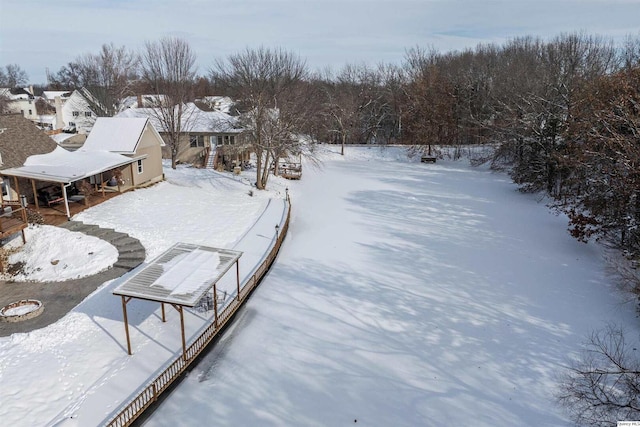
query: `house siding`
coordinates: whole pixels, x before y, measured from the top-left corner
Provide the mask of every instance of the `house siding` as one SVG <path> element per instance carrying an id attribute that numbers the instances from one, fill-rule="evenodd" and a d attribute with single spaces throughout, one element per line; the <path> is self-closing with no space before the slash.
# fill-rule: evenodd
<path id="1" fill-rule="evenodd" d="M 137 164 L 133 163 L 133 182 L 135 186 L 151 181 L 157 181 L 161 180 L 163 175 L 162 164 L 162 150 L 154 134 L 147 124 L 137 148 L 135 156 L 146 155 L 148 156 L 143 160 L 143 172 L 139 174 L 137 170 Z"/>

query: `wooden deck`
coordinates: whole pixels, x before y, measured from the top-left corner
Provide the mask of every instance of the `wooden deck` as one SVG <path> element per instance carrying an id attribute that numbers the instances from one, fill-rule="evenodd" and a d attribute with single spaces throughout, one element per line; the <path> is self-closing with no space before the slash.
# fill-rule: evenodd
<path id="1" fill-rule="evenodd" d="M 279 165 L 279 174 L 282 178 L 293 180 L 297 180 L 301 179 L 302 173 L 302 167 L 301 163 L 287 163 Z"/>
<path id="2" fill-rule="evenodd" d="M 41 205 L 37 208 L 35 204 L 28 204 L 27 208 L 40 214 L 43 218 L 46 225 L 60 225 L 68 221 L 64 203 L 63 202 L 47 207 Z M 70 216 L 73 216 L 83 211 L 88 208 L 102 203 L 120 194 L 119 192 L 105 192 L 104 196 L 100 193 L 93 194 L 87 198 L 69 200 L 69 208 Z"/>
<path id="3" fill-rule="evenodd" d="M 4 212 L 4 204 L 3 207 L 3 212 L 0 218 L 0 240 L 11 236 L 21 231 L 22 233 L 23 244 L 25 241 L 24 229 L 28 226 L 26 210 L 19 205 L 10 205 L 11 211 Z"/>

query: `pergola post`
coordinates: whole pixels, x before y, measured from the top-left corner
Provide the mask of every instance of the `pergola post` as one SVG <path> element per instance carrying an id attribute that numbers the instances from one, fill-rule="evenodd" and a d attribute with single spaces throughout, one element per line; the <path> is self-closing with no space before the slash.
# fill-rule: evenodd
<path id="1" fill-rule="evenodd" d="M 184 324 L 184 320 L 183 307 L 181 306 L 174 306 L 178 311 L 180 315 L 181 333 L 182 342 L 183 354 L 183 359 L 185 362 L 187 361 L 186 348 L 185 329 Z"/>
<path id="2" fill-rule="evenodd" d="M 216 285 L 214 282 L 213 289 L 213 294 L 214 314 L 214 324 L 216 331 L 218 328 L 218 311 L 217 294 Z"/>
<path id="3" fill-rule="evenodd" d="M 237 300 L 240 301 L 240 288 L 239 269 L 239 260 L 240 259 L 236 260 L 236 267 L 237 285 Z"/>
<path id="4" fill-rule="evenodd" d="M 125 331 L 127 343 L 127 348 L 129 356 L 130 355 L 132 355 L 130 339 L 128 324 L 127 310 L 126 306 L 131 297 L 128 298 L 128 299 L 124 296 L 122 296 L 123 318 L 125 327 Z"/>

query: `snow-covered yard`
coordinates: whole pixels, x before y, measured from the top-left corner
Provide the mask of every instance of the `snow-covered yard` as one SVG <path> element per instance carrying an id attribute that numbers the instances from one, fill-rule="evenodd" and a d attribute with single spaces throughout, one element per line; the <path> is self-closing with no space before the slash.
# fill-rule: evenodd
<path id="1" fill-rule="evenodd" d="M 506 176 L 459 161 L 442 161 L 427 165 L 408 160 L 401 149 L 348 148 L 344 157 L 328 151 L 320 168 L 305 166 L 301 182 L 269 181 L 270 191 L 249 193 L 250 171 L 241 179 L 190 168 L 166 169 L 168 182 L 117 197 L 74 218 L 129 233 L 141 240 L 150 259 L 177 241 L 231 248 L 263 210 L 268 197 L 280 197 L 288 185 L 293 205 L 291 229 L 274 267 L 215 347 L 145 423 L 150 426 L 215 424 L 220 425 L 366 425 L 384 426 L 447 425 L 570 425 L 552 399 L 558 373 L 591 330 L 612 321 L 636 330 L 634 310 L 617 295 L 597 245 L 576 243 L 565 231 L 566 219 L 551 214 L 534 196 L 520 194 Z M 112 337 L 104 348 L 91 345 L 111 327 L 121 329 L 119 307 L 107 310 L 95 294 L 81 312 L 74 312 L 45 329 L 0 339 L 0 419 L 9 425 L 45 424 L 76 408 L 130 359 Z"/>
<path id="2" fill-rule="evenodd" d="M 276 265 L 247 305 L 234 326 L 212 352 L 147 421 L 147 426 L 193 425 L 208 419 L 220 425 L 293 425 L 442 426 L 446 425 L 515 426 L 571 425 L 552 399 L 557 375 L 591 330 L 611 321 L 636 329 L 634 308 L 623 304 L 607 276 L 599 247 L 576 242 L 565 232 L 566 218 L 554 216 L 535 196 L 521 194 L 505 175 L 467 166 L 467 162 L 440 161 L 432 166 L 408 161 L 396 149 L 348 149 L 345 157 L 327 156 L 322 170 L 305 169 L 302 181 L 290 184 L 293 204 L 292 225 Z"/>

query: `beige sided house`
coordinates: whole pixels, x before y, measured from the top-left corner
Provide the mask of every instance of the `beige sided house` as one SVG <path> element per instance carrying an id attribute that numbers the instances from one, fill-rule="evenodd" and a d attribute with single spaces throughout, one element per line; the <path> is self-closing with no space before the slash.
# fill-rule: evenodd
<path id="1" fill-rule="evenodd" d="M 162 155 L 163 140 L 146 118 L 98 118 L 84 145 L 76 151 L 68 151 L 60 146 L 50 153 L 29 156 L 21 166 L 0 170 L 1 175 L 13 178 L 15 189 L 22 197 L 26 196 L 25 204 L 34 204 L 36 210 L 42 207 L 64 206 L 67 219 L 70 215 L 69 202 L 86 201 L 94 191 L 105 192 L 122 192 L 151 184 L 163 180 Z"/>
<path id="2" fill-rule="evenodd" d="M 123 155 L 136 160 L 131 167 L 122 169 L 124 187 L 131 187 L 135 188 L 163 180 L 162 159 L 162 148 L 165 144 L 162 138 L 147 118 L 98 118 L 95 123 L 91 132 L 81 149 L 85 151 L 99 151 L 104 150 Z"/>

